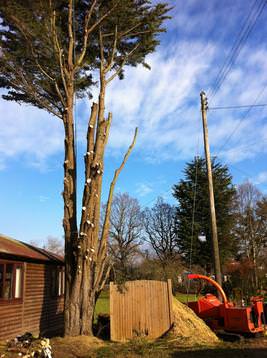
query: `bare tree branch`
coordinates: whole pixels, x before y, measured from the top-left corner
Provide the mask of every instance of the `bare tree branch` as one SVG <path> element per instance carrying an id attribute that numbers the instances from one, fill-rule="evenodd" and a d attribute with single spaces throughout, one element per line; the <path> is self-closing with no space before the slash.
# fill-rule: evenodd
<path id="1" fill-rule="evenodd" d="M 115 27 L 114 40 L 112 49 L 111 54 L 110 61 L 109 59 L 108 64 L 105 70 L 105 72 L 107 72 L 111 70 L 113 64 L 116 51 L 117 47 L 117 24 Z"/>
<path id="2" fill-rule="evenodd" d="M 54 10 L 51 17 L 51 27 L 54 45 L 55 52 L 57 53 L 58 57 L 60 70 L 62 82 L 64 87 L 65 92 L 67 95 L 67 87 L 66 80 L 64 72 L 65 68 L 63 62 L 64 62 L 63 55 L 63 50 L 60 45 L 57 33 L 56 26 L 56 13 Z"/>
<path id="3" fill-rule="evenodd" d="M 33 44 L 31 38 L 30 32 L 23 25 L 16 16 L 12 15 L 11 18 L 14 22 L 24 37 L 24 38 L 31 50 L 32 54 L 32 56 L 35 62 L 37 67 L 40 69 L 41 73 L 51 81 L 55 86 L 55 88 L 61 101 L 63 106 L 65 106 L 65 102 L 62 96 L 57 83 L 55 79 L 47 73 L 47 72 L 40 64 L 37 58 L 38 57 L 33 47 Z"/>
<path id="4" fill-rule="evenodd" d="M 104 49 L 102 33 L 101 28 L 99 30 L 99 37 L 100 53 L 100 76 L 102 76 L 104 74 L 104 70 L 105 66 L 104 65 L 105 61 L 104 54 Z"/>
<path id="5" fill-rule="evenodd" d="M 125 57 L 122 62 L 122 63 L 118 69 L 116 70 L 114 74 L 109 77 L 106 81 L 107 85 L 109 83 L 116 77 L 120 74 L 125 64 L 130 57 L 136 50 L 139 46 L 139 44 L 137 44 Z"/>
<path id="6" fill-rule="evenodd" d="M 99 256 L 100 254 L 101 257 L 103 248 L 106 247 L 107 237 L 108 239 L 109 227 L 109 223 L 112 203 L 114 190 L 118 177 L 126 163 L 131 152 L 135 145 L 138 131 L 138 128 L 136 128 L 133 140 L 127 151 L 121 164 L 119 168 L 115 171 L 113 179 L 110 186 L 109 194 L 105 213 L 105 218 L 103 226 L 103 229 L 101 237 L 101 243 L 99 247 L 98 254 Z"/>
<path id="7" fill-rule="evenodd" d="M 139 23 L 135 25 L 126 31 L 117 35 L 118 39 L 120 39 L 128 34 L 142 24 L 140 23 Z M 114 35 L 114 33 L 107 33 L 109 34 L 105 34 L 104 37 L 109 37 Z"/>
<path id="8" fill-rule="evenodd" d="M 73 26 L 73 0 L 69 0 L 68 9 L 68 31 L 69 39 L 68 58 L 68 63 L 69 71 L 72 70 L 73 66 L 74 41 Z"/>
<path id="9" fill-rule="evenodd" d="M 77 67 L 81 65 L 83 60 L 86 53 L 88 40 L 89 35 L 94 31 L 94 29 L 98 27 L 112 12 L 116 7 L 118 5 L 119 1 L 115 4 L 115 5 L 94 23 L 90 28 L 88 28 L 89 22 L 89 20 L 86 29 L 84 30 L 85 32 L 83 48 L 80 56 L 77 62 Z"/>
<path id="10" fill-rule="evenodd" d="M 83 60 L 86 53 L 86 51 L 88 40 L 89 33 L 88 31 L 88 27 L 92 14 L 97 3 L 97 0 L 94 0 L 91 6 L 86 14 L 85 18 L 84 31 L 83 41 L 83 45 L 80 56 L 79 57 L 75 66 L 80 66 Z"/>

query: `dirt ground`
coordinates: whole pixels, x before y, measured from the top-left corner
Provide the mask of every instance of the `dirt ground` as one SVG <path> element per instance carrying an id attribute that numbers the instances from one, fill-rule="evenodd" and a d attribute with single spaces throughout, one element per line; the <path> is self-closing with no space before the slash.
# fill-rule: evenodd
<path id="1" fill-rule="evenodd" d="M 99 340 L 93 342 L 87 341 L 88 347 L 86 345 L 69 343 L 63 341 L 52 340 L 52 344 L 54 353 L 54 358 L 106 358 L 113 357 L 120 358 L 151 357 L 156 358 L 161 357 L 176 358 L 208 358 L 212 357 L 217 358 L 267 358 L 267 338 L 255 339 L 250 339 L 240 343 L 230 343 L 220 342 L 215 346 L 199 346 L 195 345 L 190 347 L 184 348 L 184 342 L 174 340 L 170 340 L 166 339 L 160 339 L 154 342 L 147 342 L 143 340 L 134 340 L 127 344 L 106 343 Z"/>
<path id="2" fill-rule="evenodd" d="M 112 357 L 121 358 L 150 357 L 157 358 L 161 357 L 174 358 L 208 358 L 212 357 L 217 358 L 267 358 L 267 338 L 250 339 L 237 343 L 230 343 L 220 342 L 214 346 L 199 346 L 195 345 L 184 348 L 184 342 L 166 338 L 151 342 L 147 342 L 143 340 L 135 340 L 125 344 L 109 343 L 95 338 L 80 337 L 76 338 L 53 338 L 51 342 L 53 349 L 53 358 L 105 358 Z M 13 358 L 18 357 L 18 353 L 6 353 L 4 343 L 0 347 L 0 358 Z"/>

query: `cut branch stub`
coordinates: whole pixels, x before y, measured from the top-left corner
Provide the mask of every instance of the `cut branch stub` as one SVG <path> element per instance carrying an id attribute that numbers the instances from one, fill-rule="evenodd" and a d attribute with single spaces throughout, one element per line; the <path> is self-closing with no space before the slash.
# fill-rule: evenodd
<path id="1" fill-rule="evenodd" d="M 83 203 L 82 203 L 84 210 L 82 210 L 82 214 L 80 227 L 80 231 L 84 231 L 84 229 L 83 225 L 86 220 L 87 208 L 92 185 L 90 185 L 92 181 L 91 176 L 91 163 L 93 159 L 93 155 L 92 154 L 94 146 L 95 136 L 95 128 L 98 112 L 98 104 L 94 102 L 91 108 L 91 113 L 90 118 L 88 123 L 87 136 L 87 143 L 86 154 L 84 158 L 85 168 L 85 184 L 83 194 Z"/>

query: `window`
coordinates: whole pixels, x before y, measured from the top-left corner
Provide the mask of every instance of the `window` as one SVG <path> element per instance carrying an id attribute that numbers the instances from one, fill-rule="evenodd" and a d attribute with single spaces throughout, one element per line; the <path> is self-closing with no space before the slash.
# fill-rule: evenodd
<path id="1" fill-rule="evenodd" d="M 3 298 L 6 299 L 12 299 L 13 277 L 13 265 L 11 264 L 6 264 L 5 277 L 4 283 Z"/>
<path id="2" fill-rule="evenodd" d="M 22 264 L 7 262 L 0 261 L 0 301 L 4 301 L 16 299 L 22 299 L 22 292 L 23 272 L 23 268 Z"/>
<path id="3" fill-rule="evenodd" d="M 58 297 L 64 295 L 65 289 L 65 275 L 64 268 L 62 267 L 55 267 L 57 268 L 53 268 L 51 274 L 51 293 L 53 297 Z"/>

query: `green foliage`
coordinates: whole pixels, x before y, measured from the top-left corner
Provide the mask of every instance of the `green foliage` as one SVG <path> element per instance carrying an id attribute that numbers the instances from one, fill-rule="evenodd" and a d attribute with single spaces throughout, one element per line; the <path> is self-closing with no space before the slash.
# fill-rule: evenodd
<path id="1" fill-rule="evenodd" d="M 177 207 L 176 223 L 178 239 L 177 239 L 181 254 L 187 264 L 190 264 L 190 256 L 192 265 L 200 265 L 208 271 L 213 267 L 210 214 L 208 186 L 206 171 L 205 159 L 197 158 L 195 160 L 187 164 L 185 170 L 185 179 L 180 180 L 178 184 L 173 187 L 173 196 L 178 200 Z M 214 191 L 219 243 L 221 262 L 223 263 L 225 259 L 235 251 L 235 243 L 231 231 L 233 227 L 234 218 L 232 206 L 235 194 L 235 190 L 232 184 L 232 178 L 229 173 L 228 168 L 213 160 L 212 164 Z M 206 242 L 201 242 L 198 237 L 202 232 L 206 237 Z M 195 194 L 194 225 L 193 222 L 193 217 L 194 196 Z M 192 235 L 192 224 L 193 226 L 193 238 Z"/>
<path id="2" fill-rule="evenodd" d="M 188 294 L 186 293 L 182 293 L 178 292 L 175 294 L 175 298 L 181 302 L 181 303 L 185 303 L 186 304 L 188 302 L 197 301 L 198 299 L 198 295 L 189 293 Z"/>
<path id="3" fill-rule="evenodd" d="M 2 53 L 0 59 L 0 87 L 8 89 L 8 94 L 2 95 L 5 100 L 14 100 L 18 102 L 30 103 L 40 108 L 46 107 L 56 113 L 60 113 L 60 102 L 57 97 L 56 91 L 52 81 L 47 81 L 47 77 L 40 70 L 37 63 L 46 71 L 48 70 L 50 76 L 58 80 L 60 76 L 51 36 L 48 16 L 49 10 L 42 1 L 1 1 L 0 8 L 1 27 L 0 34 L 0 45 Z"/>
<path id="4" fill-rule="evenodd" d="M 74 90 L 79 98 L 89 94 L 90 88 L 97 81 L 92 76 L 93 71 L 101 66 L 109 65 L 109 72 L 123 78 L 123 65 L 135 66 L 141 63 L 146 66 L 145 57 L 150 53 L 154 51 L 159 42 L 156 35 L 165 30 L 161 24 L 168 18 L 167 14 L 169 7 L 165 2 L 153 6 L 149 0 L 105 0 L 100 2 L 93 0 L 53 0 L 49 1 L 39 0 L 2 0 L 0 4 L 0 46 L 1 50 L 0 63 L 0 87 L 7 89 L 8 93 L 3 95 L 3 99 L 27 103 L 46 110 L 61 118 L 65 108 L 67 92 L 65 81 L 74 84 Z M 74 39 L 74 49 L 70 47 L 72 35 Z M 70 9 L 74 10 L 69 19 L 69 13 Z M 73 70 L 74 78 L 70 77 Z M 89 18 L 86 31 L 86 22 Z"/>

